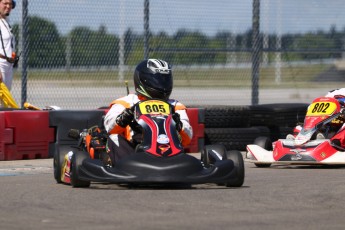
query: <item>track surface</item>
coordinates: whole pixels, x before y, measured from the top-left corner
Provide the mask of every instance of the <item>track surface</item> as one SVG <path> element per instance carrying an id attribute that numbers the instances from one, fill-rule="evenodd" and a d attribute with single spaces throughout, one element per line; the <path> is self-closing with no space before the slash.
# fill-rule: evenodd
<path id="1" fill-rule="evenodd" d="M 53 178 L 52 159 L 32 160 L 0 162 L 0 182 L 1 186 L 0 205 L 0 229 L 84 229 L 158 229 L 259 229 L 344 229 L 345 184 L 344 180 L 345 168 L 335 168 L 296 166 L 276 166 L 264 169 L 255 167 L 252 163 L 245 161 L 246 175 L 244 186 L 240 188 L 227 188 L 209 184 L 193 186 L 191 189 L 175 188 L 128 188 L 115 185 L 93 184 L 89 189 L 76 189 L 66 185 L 56 183 Z"/>

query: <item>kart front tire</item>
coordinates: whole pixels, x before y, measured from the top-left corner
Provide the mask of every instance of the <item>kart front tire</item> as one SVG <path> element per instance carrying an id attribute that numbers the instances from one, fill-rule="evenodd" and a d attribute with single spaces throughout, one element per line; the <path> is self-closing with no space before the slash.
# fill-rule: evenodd
<path id="1" fill-rule="evenodd" d="M 254 144 L 259 146 L 265 149 L 265 150 L 272 151 L 273 149 L 272 145 L 272 141 L 267 137 L 265 137 L 261 136 L 263 137 L 258 137 L 254 140 Z M 254 163 L 255 166 L 261 168 L 266 168 L 271 166 L 271 164 L 269 163 Z"/>
<path id="2" fill-rule="evenodd" d="M 269 164 L 263 163 L 254 163 L 255 166 L 261 168 L 267 168 L 271 166 L 271 164 L 267 163 Z"/>
<path id="3" fill-rule="evenodd" d="M 210 155 L 209 151 L 216 151 L 222 158 L 226 157 L 226 149 L 224 145 L 219 144 L 217 145 L 207 145 L 202 149 L 201 154 L 201 160 L 205 167 L 208 167 L 213 164 L 216 160 Z"/>
<path id="4" fill-rule="evenodd" d="M 257 137 L 254 141 L 254 145 L 257 145 L 265 149 L 266 150 L 271 151 L 273 150 L 272 145 L 272 140 L 271 142 L 270 138 L 263 136 L 259 137 Z"/>
<path id="5" fill-rule="evenodd" d="M 54 177 L 57 183 L 62 183 L 63 181 L 61 180 L 62 174 L 62 164 L 63 166 L 65 155 L 72 149 L 68 146 L 59 146 L 58 151 L 55 151 L 53 159 L 53 165 L 54 173 Z"/>
<path id="6" fill-rule="evenodd" d="M 234 165 L 234 169 L 236 172 L 237 178 L 227 182 L 225 185 L 228 187 L 240 187 L 242 186 L 244 182 L 245 172 L 244 162 L 243 157 L 240 151 L 236 150 L 230 150 L 232 151 L 227 151 L 226 154 L 227 159 L 233 161 Z"/>
<path id="7" fill-rule="evenodd" d="M 90 181 L 86 181 L 79 179 L 79 168 L 82 164 L 82 163 L 85 159 L 90 158 L 89 154 L 87 152 L 83 151 L 77 151 L 72 155 L 71 164 L 71 173 L 70 171 L 71 185 L 74 187 L 89 187 L 91 183 Z"/>

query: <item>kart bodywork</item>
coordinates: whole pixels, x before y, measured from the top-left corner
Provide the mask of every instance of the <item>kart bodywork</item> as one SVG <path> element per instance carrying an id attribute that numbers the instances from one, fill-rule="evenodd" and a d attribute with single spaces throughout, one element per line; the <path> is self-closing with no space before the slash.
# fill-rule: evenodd
<path id="1" fill-rule="evenodd" d="M 134 185 L 196 184 L 209 183 L 234 187 L 241 187 L 244 181 L 244 165 L 242 156 L 239 151 L 226 151 L 225 147 L 221 145 L 214 145 L 206 146 L 201 152 L 201 159 L 185 153 L 181 143 L 179 134 L 176 130 L 174 121 L 172 117 L 174 110 L 173 106 L 166 102 L 161 100 L 149 100 L 142 101 L 133 106 L 134 118 L 136 124 L 140 125 L 142 134 L 142 142 L 137 147 L 134 153 L 123 158 L 114 165 L 109 164 L 105 149 L 107 138 L 106 131 L 95 127 L 78 134 L 80 137 L 79 148 L 65 147 L 54 156 L 54 174 L 55 180 L 59 183 L 63 183 L 70 184 L 74 187 L 89 187 L 91 182 L 95 182 Z"/>
<path id="2" fill-rule="evenodd" d="M 340 141 L 345 134 L 345 130 L 342 126 L 344 122 L 343 114 L 339 103 L 335 98 L 321 97 L 315 99 L 308 108 L 308 110 L 301 130 L 293 136 L 291 134 L 289 139 L 280 139 L 272 143 L 268 137 L 260 137 L 255 140 L 253 144 L 247 145 L 247 155 L 256 166 L 261 167 L 268 167 L 272 164 L 316 165 L 345 165 L 345 150 L 341 145 Z M 318 136 L 319 132 L 323 134 Z"/>

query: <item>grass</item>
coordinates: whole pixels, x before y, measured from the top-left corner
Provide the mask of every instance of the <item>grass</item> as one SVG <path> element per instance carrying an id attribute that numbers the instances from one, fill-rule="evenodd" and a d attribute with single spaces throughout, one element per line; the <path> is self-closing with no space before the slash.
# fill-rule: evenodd
<path id="1" fill-rule="evenodd" d="M 251 68 L 231 68 L 211 67 L 207 68 L 187 67 L 174 70 L 174 85 L 178 87 L 218 87 L 241 88 L 247 88 L 252 86 L 252 72 Z M 124 86 L 124 81 L 128 81 L 131 87 L 133 77 L 133 70 L 123 72 L 125 73 L 122 81 L 119 80 L 119 74 L 117 70 L 91 71 L 75 71 L 53 70 L 49 71 L 39 70 L 30 70 L 28 73 L 28 82 L 33 81 L 39 81 L 52 82 L 58 86 L 61 85 L 66 86 L 70 85 L 74 87 L 79 86 L 101 87 Z M 259 84 L 260 88 L 291 88 L 318 87 L 319 83 L 313 82 L 314 77 L 331 67 L 325 64 L 283 67 L 280 69 L 281 75 L 281 80 L 278 85 L 276 81 L 276 69 L 273 67 L 260 67 Z M 20 72 L 16 70 L 14 79 L 19 81 L 21 78 Z"/>

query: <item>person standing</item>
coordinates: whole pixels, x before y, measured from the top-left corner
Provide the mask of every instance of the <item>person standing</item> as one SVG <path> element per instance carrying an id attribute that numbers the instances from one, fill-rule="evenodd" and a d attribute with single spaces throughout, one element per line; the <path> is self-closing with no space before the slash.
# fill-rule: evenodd
<path id="1" fill-rule="evenodd" d="M 4 82 L 8 89 L 11 90 L 13 77 L 13 67 L 17 64 L 18 60 L 15 53 L 15 38 L 12 32 L 12 29 L 7 20 L 7 18 L 16 5 L 16 0 L 0 0 L 0 82 Z"/>

